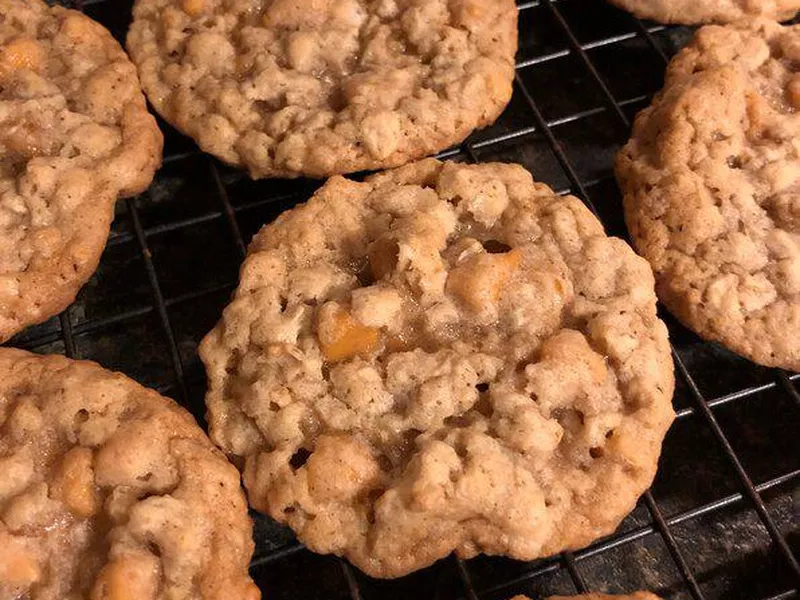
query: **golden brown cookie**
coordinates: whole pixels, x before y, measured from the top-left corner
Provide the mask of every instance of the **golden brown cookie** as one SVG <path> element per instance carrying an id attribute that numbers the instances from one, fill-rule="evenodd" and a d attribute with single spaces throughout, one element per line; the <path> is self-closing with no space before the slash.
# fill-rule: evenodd
<path id="1" fill-rule="evenodd" d="M 617 176 L 624 194 L 626 221 L 638 251 L 650 261 L 655 271 L 659 298 L 685 324 L 707 339 L 717 341 L 757 363 L 800 371 L 800 133 L 800 26 L 787 27 L 761 20 L 751 26 L 705 26 L 669 65 L 664 89 L 636 119 L 631 139 L 617 158 Z"/>
<path id="2" fill-rule="evenodd" d="M 663 23 L 698 24 L 715 22 L 725 23 L 762 17 L 777 20 L 791 19 L 800 9 L 800 0 L 611 0 L 609 1 L 641 18 L 649 19 Z"/>
<path id="3" fill-rule="evenodd" d="M 292 527 L 304 543 L 316 552 L 342 554 L 371 576 L 396 577 L 429 564 L 455 550 L 465 558 L 481 552 L 529 559 L 584 545 L 613 530 L 653 479 L 663 437 L 672 419 L 673 374 L 666 328 L 656 316 L 652 272 L 622 240 L 607 237 L 598 221 L 576 197 L 557 195 L 518 165 L 494 163 L 471 166 L 427 160 L 357 182 L 334 176 L 306 203 L 265 226 L 251 244 L 234 299 L 200 347 L 210 381 L 207 399 L 212 440 L 243 463 L 250 504 Z"/>
<path id="4" fill-rule="evenodd" d="M 0 343 L 28 325 L 40 322 L 65 309 L 95 270 L 108 236 L 116 199 L 135 194 L 147 188 L 161 159 L 162 137 L 145 104 L 134 66 L 107 30 L 80 13 L 59 7 L 50 8 L 40 0 L 0 0 Z"/>
<path id="5" fill-rule="evenodd" d="M 8 348 L 0 350 L 0 491 L 0 599 L 58 600 L 78 597 L 94 600 L 153 600 L 160 598 L 207 600 L 257 600 L 260 594 L 248 575 L 248 562 L 253 550 L 251 527 L 238 473 L 212 445 L 188 413 L 173 402 L 93 363 L 72 361 L 60 356 L 39 356 Z"/>
<path id="6" fill-rule="evenodd" d="M 226 162 L 247 169 L 252 177 L 328 176 L 333 174 L 396 166 L 443 149 L 464 139 L 470 132 L 493 122 L 510 100 L 517 43 L 517 10 L 513 0 L 397 0 L 137 0 L 127 44 L 149 99 L 163 117 L 198 142 L 201 148 Z"/>

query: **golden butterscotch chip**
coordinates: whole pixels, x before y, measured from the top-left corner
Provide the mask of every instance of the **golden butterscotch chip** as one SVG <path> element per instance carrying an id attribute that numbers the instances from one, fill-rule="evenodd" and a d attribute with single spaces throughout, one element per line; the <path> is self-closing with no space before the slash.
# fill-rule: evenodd
<path id="1" fill-rule="evenodd" d="M 456 265 L 448 275 L 446 287 L 447 291 L 477 312 L 482 311 L 486 307 L 496 306 L 504 289 L 510 282 L 515 271 L 520 265 L 522 258 L 521 252 L 513 250 L 500 254 L 491 254 L 480 252 L 473 255 Z"/>
<path id="2" fill-rule="evenodd" d="M 151 103 L 164 118 L 197 141 L 201 148 L 230 164 L 246 168 L 252 177 L 323 176 L 399 165 L 446 148 L 464 139 L 471 131 L 494 122 L 511 97 L 517 39 L 517 10 L 514 0 L 136 0 L 127 44 Z"/>
<path id="3" fill-rule="evenodd" d="M 757 363 L 800 372 L 800 143 L 800 25 L 783 26 L 770 21 L 758 20 L 735 25 L 703 27 L 668 66 L 664 88 L 649 106 L 637 116 L 631 139 L 617 157 L 617 175 L 624 197 L 625 216 L 634 244 L 655 270 L 658 296 L 675 316 L 700 335 L 721 344 Z"/>
<path id="4" fill-rule="evenodd" d="M 38 557 L 28 548 L 25 540 L 16 539 L 0 529 L 0 591 L 2 591 L 4 583 L 10 588 L 16 587 L 23 589 L 30 587 L 41 579 L 41 570 Z"/>
<path id="5" fill-rule="evenodd" d="M 160 583 L 160 563 L 157 557 L 149 553 L 138 552 L 138 554 L 126 555 L 112 560 L 101 569 L 94 583 L 91 593 L 91 600 L 148 600 L 157 598 L 157 593 Z"/>
<path id="6" fill-rule="evenodd" d="M 162 137 L 146 105 L 133 64 L 107 30 L 79 12 L 46 5 L 42 0 L 0 0 L 0 343 L 28 325 L 42 321 L 64 309 L 95 269 L 107 239 L 116 199 L 141 192 L 148 186 L 161 159 Z"/>
<path id="7" fill-rule="evenodd" d="M 574 197 L 557 195 L 516 164 L 465 165 L 426 160 L 356 182 L 334 176 L 305 204 L 283 214 L 254 238 L 241 271 L 239 288 L 216 328 L 205 337 L 200 349 L 210 377 L 207 404 L 212 439 L 241 464 L 251 505 L 295 529 L 299 538 L 313 551 L 343 555 L 371 576 L 394 577 L 425 566 L 453 551 L 468 557 L 481 552 L 530 559 L 583 545 L 613 530 L 652 481 L 664 433 L 672 420 L 673 375 L 666 329 L 656 315 L 652 272 L 622 240 L 607 237 L 597 219 Z"/>
<path id="8" fill-rule="evenodd" d="M 90 600 L 156 600 L 160 598 L 190 598 L 200 600 L 258 600 L 259 594 L 247 571 L 252 551 L 251 526 L 238 472 L 209 441 L 188 413 L 174 403 L 120 375 L 105 370 L 93 363 L 73 361 L 57 356 L 40 356 L 0 347 L 0 599 L 52 600 L 78 597 Z"/>

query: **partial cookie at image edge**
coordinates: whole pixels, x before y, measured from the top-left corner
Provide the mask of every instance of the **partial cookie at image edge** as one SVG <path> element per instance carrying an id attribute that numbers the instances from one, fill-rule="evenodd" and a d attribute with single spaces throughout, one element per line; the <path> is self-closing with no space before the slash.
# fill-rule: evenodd
<path id="1" fill-rule="evenodd" d="M 653 479 L 663 437 L 674 416 L 670 402 L 674 384 L 666 327 L 656 317 L 652 275 L 648 265 L 621 240 L 606 237 L 599 222 L 577 198 L 557 195 L 519 166 L 498 163 L 463 165 L 429 159 L 357 182 L 334 176 L 309 202 L 283 214 L 253 238 L 234 299 L 199 347 L 209 378 L 208 406 L 211 438 L 243 465 L 250 505 L 293 527 L 301 541 L 314 551 L 342 555 L 373 577 L 397 577 L 428 565 L 454 551 L 465 558 L 480 553 L 508 555 L 525 560 L 583 546 L 614 529 Z M 482 323 L 475 339 L 467 327 L 459 341 L 436 342 L 458 332 L 461 323 Z M 325 479 L 345 472 L 351 473 L 339 483 Z"/>
<path id="2" fill-rule="evenodd" d="M 0 596 L 14 598 L 30 593 L 33 600 L 81 597 L 103 599 L 156 597 L 158 591 L 205 600 L 258 600 L 260 593 L 248 574 L 248 563 L 253 552 L 252 527 L 237 471 L 210 442 L 189 413 L 176 403 L 118 373 L 114 373 L 88 361 L 74 361 L 58 355 L 42 356 L 14 349 L 0 347 L 0 466 L 7 475 L 0 484 Z"/>

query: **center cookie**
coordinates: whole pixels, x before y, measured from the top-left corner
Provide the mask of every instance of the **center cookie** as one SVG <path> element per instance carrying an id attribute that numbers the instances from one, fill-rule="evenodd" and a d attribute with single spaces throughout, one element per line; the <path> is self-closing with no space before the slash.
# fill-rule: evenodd
<path id="1" fill-rule="evenodd" d="M 519 166 L 496 163 L 470 166 L 427 160 L 357 182 L 338 177 L 330 179 L 309 202 L 280 216 L 254 237 L 233 302 L 200 347 L 211 381 L 207 399 L 212 439 L 242 462 L 251 505 L 290 525 L 313 551 L 344 555 L 371 576 L 395 577 L 425 566 L 455 550 L 467 557 L 482 552 L 528 559 L 583 545 L 613 530 L 653 479 L 663 436 L 672 420 L 673 377 L 666 328 L 656 315 L 652 272 L 622 240 L 607 237 L 598 221 L 576 197 L 557 195 Z"/>
<path id="2" fill-rule="evenodd" d="M 517 11 L 513 0 L 392 0 L 375 2 L 362 0 L 137 0 L 127 44 L 149 99 L 162 116 L 197 141 L 201 148 L 230 164 L 246 168 L 254 178 L 269 177 L 322 176 L 398 165 L 436 152 L 464 139 L 471 131 L 494 121 L 510 99 L 517 39 Z"/>

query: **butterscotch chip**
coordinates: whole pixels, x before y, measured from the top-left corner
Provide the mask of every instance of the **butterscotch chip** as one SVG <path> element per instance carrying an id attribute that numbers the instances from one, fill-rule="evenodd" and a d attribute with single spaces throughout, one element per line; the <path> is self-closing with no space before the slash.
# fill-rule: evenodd
<path id="1" fill-rule="evenodd" d="M 800 371 L 800 131 L 800 102 L 796 93 L 800 61 L 800 26 L 785 27 L 761 20 L 749 27 L 709 26 L 699 30 L 692 42 L 673 59 L 667 71 L 665 88 L 637 118 L 631 139 L 617 158 L 617 175 L 623 192 L 627 225 L 638 249 L 654 267 L 659 298 L 684 323 L 705 338 L 719 342 L 757 363 Z"/>
<path id="2" fill-rule="evenodd" d="M 189 414 L 173 402 L 119 374 L 108 372 L 94 363 L 73 361 L 57 356 L 40 356 L 0 347 L 0 583 L 0 598 L 40 600 L 83 598 L 94 600 L 154 600 L 161 598 L 216 600 L 257 600 L 260 594 L 246 571 L 253 549 L 250 522 L 238 472 L 205 436 Z"/>
<path id="3" fill-rule="evenodd" d="M 789 20 L 800 10 L 800 0 L 609 0 L 609 1 L 641 18 L 649 19 L 664 23 L 697 24 L 716 22 L 725 23 L 761 17 L 777 20 Z"/>
<path id="4" fill-rule="evenodd" d="M 328 176 L 333 174 L 396 166 L 443 149 L 464 139 L 471 131 L 494 122 L 511 97 L 517 39 L 517 10 L 513 0 L 234 0 L 137 0 L 127 44 L 151 103 L 165 119 L 196 140 L 201 148 L 226 162 L 247 169 L 252 177 Z"/>
<path id="5" fill-rule="evenodd" d="M 546 600 L 661 600 L 656 596 L 650 592 L 642 591 L 638 591 L 628 595 L 614 595 L 595 593 L 591 593 L 568 597 L 564 596 L 551 596 Z M 531 600 L 523 595 L 517 595 L 510 600 Z"/>
<path id="6" fill-rule="evenodd" d="M 147 187 L 161 159 L 162 137 L 147 109 L 134 67 L 108 31 L 80 13 L 59 7 L 50 8 L 40 0 L 0 0 L 0 343 L 28 325 L 40 322 L 64 309 L 95 270 L 108 236 L 116 199 L 135 194 Z"/>
<path id="7" fill-rule="evenodd" d="M 656 316 L 652 272 L 622 240 L 607 237 L 597 219 L 573 196 L 560 197 L 519 166 L 495 163 L 471 166 L 427 160 L 357 182 L 332 177 L 309 202 L 282 215 L 255 237 L 241 272 L 240 286 L 220 322 L 200 345 L 210 382 L 207 400 L 212 439 L 243 465 L 250 504 L 294 528 L 301 540 L 316 552 L 341 554 L 372 576 L 394 577 L 425 566 L 455 550 L 464 557 L 483 552 L 529 559 L 584 545 L 615 528 L 653 478 L 663 436 L 674 416 L 670 402 L 674 384 L 666 328 Z"/>

